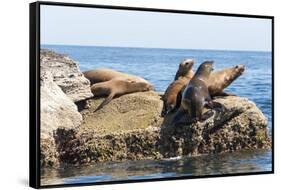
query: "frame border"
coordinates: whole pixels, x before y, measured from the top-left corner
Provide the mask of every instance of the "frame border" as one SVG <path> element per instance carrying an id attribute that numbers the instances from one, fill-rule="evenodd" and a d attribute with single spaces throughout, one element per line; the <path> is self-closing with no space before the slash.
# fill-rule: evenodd
<path id="1" fill-rule="evenodd" d="M 30 74 L 29 75 L 29 129 L 29 185 L 34 188 L 44 188 L 67 187 L 71 187 L 95 185 L 118 184 L 129 183 L 150 182 L 157 181 L 178 180 L 223 177 L 244 176 L 251 175 L 270 174 L 274 174 L 274 156 L 275 158 L 274 149 L 274 109 L 275 111 L 274 102 L 274 86 L 275 88 L 274 79 L 274 16 L 264 15 L 237 14 L 233 13 L 206 12 L 202 11 L 175 10 L 169 9 L 148 8 L 140 7 L 129 7 L 123 6 L 101 5 L 88 4 L 74 3 L 54 2 L 42 1 L 38 1 L 29 4 L 29 29 L 30 49 L 29 58 L 30 62 L 29 67 Z M 42 186 L 40 182 L 41 178 L 40 167 L 40 5 L 75 7 L 86 8 L 94 8 L 118 10 L 145 11 L 150 12 L 176 13 L 181 14 L 207 15 L 214 16 L 239 17 L 262 19 L 271 19 L 271 44 L 272 42 L 271 50 L 272 64 L 271 62 L 272 70 L 272 120 L 272 166 L 271 171 L 254 172 L 238 173 L 215 175 L 186 176 L 176 177 L 170 177 L 151 179 L 125 180 L 99 182 L 83 183 L 67 184 L 45 185 Z"/>
<path id="2" fill-rule="evenodd" d="M 29 127 L 29 186 L 36 188 L 40 188 L 40 127 L 40 4 L 39 2 L 29 3 L 29 20 L 30 24 L 29 29 L 29 57 L 30 61 L 29 66 Z"/>

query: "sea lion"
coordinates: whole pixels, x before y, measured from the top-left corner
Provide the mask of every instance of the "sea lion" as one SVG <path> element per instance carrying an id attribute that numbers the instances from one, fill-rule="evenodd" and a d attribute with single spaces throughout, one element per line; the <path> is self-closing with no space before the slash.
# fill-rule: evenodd
<path id="1" fill-rule="evenodd" d="M 161 116 L 165 116 L 167 114 L 172 110 L 173 110 L 176 105 L 177 96 L 180 91 L 181 91 L 182 87 L 189 83 L 194 74 L 193 70 L 192 72 L 192 67 L 194 63 L 194 61 L 190 59 L 187 59 L 181 63 L 180 64 L 175 78 L 178 78 L 170 84 L 162 97 L 163 103 L 163 108 L 161 114 Z"/>
<path id="2" fill-rule="evenodd" d="M 207 80 L 208 88 L 209 92 L 212 97 L 215 96 L 221 96 L 234 95 L 223 91 L 226 87 L 227 87 L 235 80 L 240 76 L 242 75 L 245 70 L 245 66 L 243 65 L 236 65 L 236 66 L 229 68 L 223 69 L 219 71 L 212 72 L 209 77 L 208 82 Z"/>
<path id="3" fill-rule="evenodd" d="M 101 68 L 99 69 L 91 70 L 83 72 L 84 76 L 90 81 L 91 85 L 96 83 L 103 82 L 118 78 L 122 78 L 132 80 L 138 82 L 145 82 L 149 84 L 149 82 L 144 79 L 140 77 L 121 72 L 106 68 Z"/>
<path id="4" fill-rule="evenodd" d="M 234 96 L 234 94 L 229 93 L 222 91 L 227 87 L 235 80 L 240 76 L 242 75 L 245 70 L 245 66 L 243 65 L 237 65 L 232 67 L 220 70 L 221 71 L 215 71 L 211 73 L 207 82 L 209 93 L 212 96 L 210 97 L 219 96 L 227 96 L 231 95 Z M 184 90 L 188 84 L 185 84 L 182 88 L 178 93 L 176 100 L 176 103 L 173 109 L 173 110 L 177 110 L 180 107 L 182 94 Z"/>
<path id="5" fill-rule="evenodd" d="M 111 80 L 94 84 L 91 86 L 91 90 L 95 97 L 107 96 L 107 98 L 96 108 L 95 112 L 101 109 L 102 108 L 111 101 L 114 97 L 119 96 L 130 93 L 136 92 L 140 92 L 145 91 L 154 90 L 153 86 L 145 82 L 135 82 L 137 81 L 121 78 L 116 78 Z"/>
<path id="6" fill-rule="evenodd" d="M 185 76 L 190 75 L 190 70 L 189 66 L 190 64 L 192 65 L 196 62 L 192 59 L 184 59 L 179 65 L 179 67 L 177 71 L 175 76 L 174 81 L 178 80 L 181 77 L 187 77 Z"/>
<path id="7" fill-rule="evenodd" d="M 245 66 L 243 65 L 237 65 L 235 66 L 217 71 L 215 71 L 210 74 L 209 79 L 205 82 L 207 82 L 209 92 L 211 96 L 211 97 L 218 96 L 226 96 L 231 95 L 233 96 L 234 94 L 229 93 L 222 91 L 227 87 L 235 80 L 240 76 L 242 75 L 245 70 Z M 179 92 L 180 93 L 182 93 L 185 88 L 188 84 L 185 84 Z M 178 102 L 177 101 L 175 108 L 178 108 L 179 106 Z"/>
<path id="8" fill-rule="evenodd" d="M 188 118 L 191 122 L 199 120 L 200 121 L 204 120 L 211 116 L 210 114 L 213 114 L 213 112 L 207 112 L 209 113 L 203 115 L 203 108 L 206 107 L 213 108 L 213 104 L 214 105 L 208 90 L 207 82 L 211 73 L 213 70 L 213 61 L 205 61 L 200 65 L 192 79 L 191 79 L 189 83 L 184 90 L 182 94 L 181 103 L 180 107 L 176 114 L 173 120 L 173 123 L 176 123 L 184 114 L 189 116 Z"/>

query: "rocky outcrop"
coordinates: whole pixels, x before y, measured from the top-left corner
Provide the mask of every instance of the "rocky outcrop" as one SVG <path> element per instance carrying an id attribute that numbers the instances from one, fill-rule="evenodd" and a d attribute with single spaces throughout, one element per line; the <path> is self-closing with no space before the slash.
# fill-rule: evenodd
<path id="1" fill-rule="evenodd" d="M 75 128 L 79 126 L 82 120 L 82 115 L 78 111 L 76 106 L 74 103 L 53 81 L 53 77 L 51 73 L 46 71 L 41 71 L 40 81 L 41 95 L 41 118 L 40 116 L 41 123 L 40 127 L 41 147 L 41 165 L 56 165 L 58 164 L 56 148 L 55 141 L 53 137 L 53 132 L 60 128 L 63 129 L 70 129 Z"/>
<path id="2" fill-rule="evenodd" d="M 77 111 L 77 107 L 71 99 L 53 82 L 53 78 L 51 73 L 47 72 L 41 71 L 41 116 L 41 137 L 53 135 L 53 131 L 59 128 L 63 128 L 70 129 L 78 127 L 81 123 L 82 119 L 82 115 Z"/>
<path id="3" fill-rule="evenodd" d="M 58 145 L 61 153 L 59 158 L 63 163 L 76 164 L 80 164 L 96 162 L 144 159 L 156 159 L 180 156 L 193 156 L 203 154 L 209 154 L 261 148 L 271 148 L 271 141 L 268 135 L 267 121 L 265 117 L 252 101 L 242 98 L 233 96 L 217 98 L 216 101 L 220 102 L 226 106 L 227 111 L 223 112 L 217 112 L 210 118 L 204 122 L 190 125 L 180 125 L 174 126 L 170 122 L 174 115 L 171 115 L 164 119 L 160 117 L 162 106 L 162 102 L 159 95 L 154 92 L 141 92 L 122 96 L 114 100 L 103 109 L 97 112 L 93 112 L 102 99 L 94 99 L 90 101 L 90 108 L 81 112 L 84 117 L 82 125 L 70 134 L 64 131 L 60 131 L 58 135 L 58 139 L 64 139 Z"/>
<path id="4" fill-rule="evenodd" d="M 50 71 L 53 77 L 53 80 L 62 90 L 73 102 L 78 102 L 84 100 L 93 96 L 90 89 L 90 83 L 88 79 L 86 79 L 80 71 L 78 64 L 71 59 L 67 56 L 49 50 L 43 49 L 40 53 L 40 61 L 41 71 Z"/>
<path id="5" fill-rule="evenodd" d="M 40 69 L 40 102 L 41 100 L 40 109 L 41 116 L 40 119 L 41 123 L 40 127 L 41 147 L 41 166 L 54 166 L 59 165 L 58 155 L 56 142 L 54 136 L 55 132 L 60 129 L 69 130 L 77 128 L 82 123 L 82 115 L 79 113 L 74 101 L 81 101 L 92 96 L 90 89 L 90 85 L 88 80 L 84 78 L 78 68 L 77 64 L 75 63 L 67 57 L 47 50 L 42 50 L 40 56 L 41 60 Z"/>
<path id="6" fill-rule="evenodd" d="M 163 120 L 159 115 L 162 109 L 162 102 L 158 93 L 154 92 L 140 92 L 121 96 L 113 100 L 102 109 L 97 112 L 93 112 L 96 108 L 103 100 L 103 98 L 89 100 L 89 108 L 81 112 L 83 116 L 83 122 L 80 127 L 73 131 L 60 130 L 56 135 L 58 140 L 57 143 L 60 153 L 60 159 L 61 163 L 80 164 L 94 162 L 127 160 L 144 159 L 157 159 L 162 158 L 158 147 L 160 127 Z"/>
<path id="7" fill-rule="evenodd" d="M 191 156 L 203 154 L 207 154 L 229 152 L 241 150 L 254 149 L 261 148 L 266 149 L 271 147 L 271 141 L 269 137 L 267 125 L 268 123 L 266 118 L 253 102 L 248 100 L 248 99 L 235 96 L 229 96 L 225 97 L 220 97 L 215 99 L 215 101 L 219 102 L 225 106 L 226 110 L 222 112 L 218 111 L 214 111 L 214 115 L 205 121 L 203 122 L 198 122 L 191 125 L 180 124 L 176 126 L 171 125 L 172 115 L 166 118 L 163 124 L 161 132 L 161 153 L 166 157 L 170 157 L 186 155 Z"/>
<path id="8" fill-rule="evenodd" d="M 89 81 L 85 79 L 79 70 L 78 65 L 66 56 L 44 49 L 41 53 L 41 70 L 40 74 L 41 96 L 41 166 L 58 166 L 62 164 L 74 164 L 78 165 L 88 163 L 97 162 L 148 159 L 158 159 L 179 156 L 193 156 L 203 154 L 210 154 L 252 149 L 264 149 L 271 148 L 271 140 L 269 136 L 266 118 L 253 102 L 245 98 L 235 96 L 219 97 L 214 100 L 226 106 L 225 111 L 213 111 L 214 115 L 203 122 L 188 124 L 183 119 L 181 124 L 173 125 L 172 121 L 175 114 L 169 114 L 164 119 L 160 116 L 163 103 L 158 92 L 141 92 L 124 95 L 113 99 L 108 105 L 97 112 L 93 112 L 105 98 L 92 98 Z M 77 105 L 81 105 L 82 101 L 88 106 L 82 106 L 78 109 Z"/>

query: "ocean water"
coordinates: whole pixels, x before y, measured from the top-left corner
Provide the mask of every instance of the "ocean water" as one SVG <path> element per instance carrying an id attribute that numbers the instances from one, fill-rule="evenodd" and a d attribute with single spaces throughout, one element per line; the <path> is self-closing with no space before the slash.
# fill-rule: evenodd
<path id="1" fill-rule="evenodd" d="M 100 47 L 90 46 L 71 46 L 43 45 L 42 48 L 50 49 L 60 53 L 67 54 L 73 59 L 78 62 L 81 71 L 99 68 L 109 68 L 143 77 L 152 83 L 158 92 L 164 92 L 173 79 L 179 64 L 184 58 L 191 58 L 196 60 L 194 67 L 194 72 L 204 60 L 213 60 L 215 70 L 233 66 L 239 64 L 244 64 L 246 67 L 244 74 L 231 84 L 226 91 L 248 98 L 256 103 L 268 119 L 269 123 L 270 135 L 272 130 L 272 79 L 271 52 L 203 50 L 169 49 L 147 48 Z M 63 168 L 54 171 L 46 170 L 42 170 L 42 182 L 47 184 L 66 183 L 86 183 L 99 181 L 137 179 L 143 179 L 191 175 L 206 175 L 232 173 L 237 173 L 263 171 L 271 171 L 271 151 L 252 151 L 250 152 L 241 152 L 191 158 L 183 158 L 175 160 L 149 161 L 142 161 L 119 163 L 96 164 L 92 166 L 83 167 Z"/>

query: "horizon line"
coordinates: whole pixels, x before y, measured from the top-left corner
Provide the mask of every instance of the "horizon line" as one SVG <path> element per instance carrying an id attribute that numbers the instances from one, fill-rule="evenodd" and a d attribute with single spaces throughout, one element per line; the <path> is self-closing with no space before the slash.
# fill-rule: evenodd
<path id="1" fill-rule="evenodd" d="M 131 48 L 148 49 L 165 49 L 182 50 L 200 50 L 217 51 L 229 51 L 246 52 L 259 52 L 270 53 L 273 51 L 269 50 L 246 50 L 228 49 L 203 49 L 185 48 L 176 48 L 170 47 L 172 48 L 158 47 L 150 47 L 132 46 L 114 46 L 96 45 L 86 45 L 68 44 L 40 44 L 41 47 L 43 45 L 48 46 L 69 46 L 92 47 L 104 47 L 121 48 Z"/>

